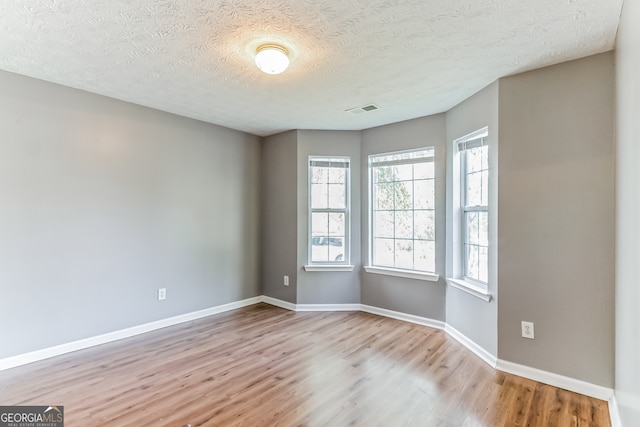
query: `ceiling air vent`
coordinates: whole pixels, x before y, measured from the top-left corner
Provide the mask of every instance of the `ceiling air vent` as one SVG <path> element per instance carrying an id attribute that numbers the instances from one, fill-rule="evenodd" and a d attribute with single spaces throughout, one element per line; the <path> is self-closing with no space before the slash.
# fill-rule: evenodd
<path id="1" fill-rule="evenodd" d="M 369 104 L 364 106 L 353 108 L 346 110 L 346 111 L 355 115 L 357 115 L 368 112 L 374 111 L 379 109 L 378 105 L 373 104 Z"/>

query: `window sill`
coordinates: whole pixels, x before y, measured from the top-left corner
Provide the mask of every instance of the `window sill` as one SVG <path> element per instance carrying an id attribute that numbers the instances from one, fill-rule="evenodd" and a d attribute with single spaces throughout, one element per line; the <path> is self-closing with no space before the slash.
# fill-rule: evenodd
<path id="1" fill-rule="evenodd" d="M 308 272 L 349 272 L 354 270 L 354 265 L 326 265 L 305 265 L 304 270 Z"/>
<path id="2" fill-rule="evenodd" d="M 439 275 L 429 273 L 389 268 L 369 266 L 365 266 L 364 270 L 368 273 L 387 275 L 412 279 L 428 281 L 439 281 Z"/>
<path id="3" fill-rule="evenodd" d="M 462 279 L 458 279 L 446 278 L 449 285 L 472 295 L 487 302 L 491 301 L 492 296 L 487 289 L 483 287 Z"/>

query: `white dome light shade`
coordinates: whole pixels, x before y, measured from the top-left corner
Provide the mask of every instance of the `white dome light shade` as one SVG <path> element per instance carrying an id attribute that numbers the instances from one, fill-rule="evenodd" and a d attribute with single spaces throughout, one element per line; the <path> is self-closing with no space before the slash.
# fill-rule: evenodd
<path id="1" fill-rule="evenodd" d="M 286 70 L 289 64 L 288 52 L 285 48 L 278 45 L 269 44 L 260 46 L 257 50 L 257 53 L 255 58 L 255 62 L 259 69 L 268 74 L 279 74 Z"/>

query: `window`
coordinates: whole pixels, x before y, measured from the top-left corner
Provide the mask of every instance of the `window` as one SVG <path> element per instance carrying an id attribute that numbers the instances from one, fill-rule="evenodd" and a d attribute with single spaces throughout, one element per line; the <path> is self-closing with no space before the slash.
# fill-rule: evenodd
<path id="1" fill-rule="evenodd" d="M 370 217 L 371 233 L 370 264 L 374 267 L 398 269 L 429 273 L 435 272 L 435 192 L 434 147 L 423 149 L 369 156 L 371 203 Z"/>
<path id="2" fill-rule="evenodd" d="M 309 264 L 345 265 L 349 263 L 349 201 L 350 159 L 346 157 L 310 157 L 309 162 L 309 245 L 308 254 Z"/>
<path id="3" fill-rule="evenodd" d="M 461 211 L 462 227 L 462 274 L 464 278 L 479 282 L 486 285 L 488 281 L 488 212 L 489 176 L 487 134 L 486 130 L 458 142 L 458 150 L 460 155 Z"/>

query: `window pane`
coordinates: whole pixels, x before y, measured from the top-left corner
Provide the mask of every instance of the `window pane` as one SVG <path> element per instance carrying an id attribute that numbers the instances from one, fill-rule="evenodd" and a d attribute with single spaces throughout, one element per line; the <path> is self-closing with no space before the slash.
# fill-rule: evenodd
<path id="1" fill-rule="evenodd" d="M 481 148 L 482 170 L 486 170 L 489 168 L 488 165 L 488 151 L 489 153 L 488 147 L 489 146 L 485 145 Z"/>
<path id="2" fill-rule="evenodd" d="M 465 245 L 467 250 L 466 265 L 466 270 L 465 275 L 469 277 L 474 279 L 479 280 L 478 275 L 478 247 L 474 245 Z"/>
<path id="3" fill-rule="evenodd" d="M 435 242 L 431 241 L 415 241 L 414 244 L 415 256 L 414 254 L 415 264 L 414 268 L 418 270 L 430 272 L 435 272 Z"/>
<path id="4" fill-rule="evenodd" d="M 375 237 L 379 237 L 394 238 L 394 213 L 391 211 L 378 211 L 374 213 L 374 223 Z"/>
<path id="5" fill-rule="evenodd" d="M 328 179 L 328 168 L 318 167 L 312 167 L 312 183 L 326 183 Z"/>
<path id="6" fill-rule="evenodd" d="M 346 206 L 346 189 L 344 184 L 328 184 L 329 208 L 334 209 L 344 209 Z"/>
<path id="7" fill-rule="evenodd" d="M 375 238 L 373 245 L 373 261 L 374 265 L 386 267 L 394 267 L 394 252 L 393 239 L 383 239 Z"/>
<path id="8" fill-rule="evenodd" d="M 329 213 L 328 216 L 329 232 L 329 236 L 345 236 L 345 214 L 341 213 Z"/>
<path id="9" fill-rule="evenodd" d="M 414 179 L 427 179 L 434 178 L 434 162 L 426 162 L 424 163 L 419 163 L 414 165 Z"/>
<path id="10" fill-rule="evenodd" d="M 375 197 L 374 210 L 392 210 L 394 207 L 394 184 L 376 184 L 374 189 L 375 193 Z"/>
<path id="11" fill-rule="evenodd" d="M 478 263 L 479 270 L 478 275 L 478 280 L 483 281 L 481 282 L 488 283 L 488 247 L 479 247 L 478 252 L 479 256 Z"/>
<path id="12" fill-rule="evenodd" d="M 382 182 L 392 182 L 393 180 L 393 171 L 391 167 L 387 166 L 383 167 L 378 167 L 374 168 L 374 181 L 375 183 Z"/>
<path id="13" fill-rule="evenodd" d="M 482 151 L 481 147 L 466 150 L 466 160 L 467 172 L 478 172 L 482 170 Z"/>
<path id="14" fill-rule="evenodd" d="M 465 212 L 466 222 L 466 243 L 475 244 L 475 245 L 479 244 L 479 220 L 477 212 Z"/>
<path id="15" fill-rule="evenodd" d="M 327 245 L 329 254 L 328 257 L 329 257 L 328 261 L 344 261 L 344 238 L 340 237 L 341 238 L 335 237 L 328 237 L 327 240 Z"/>
<path id="16" fill-rule="evenodd" d="M 312 230 L 311 228 L 312 237 L 323 236 L 328 236 L 329 232 L 328 221 L 328 215 L 330 214 L 324 213 L 317 213 L 313 212 L 311 216 L 312 220 Z"/>
<path id="17" fill-rule="evenodd" d="M 478 212 L 479 222 L 478 231 L 479 235 L 478 239 L 478 243 L 483 246 L 488 246 L 488 212 Z"/>
<path id="18" fill-rule="evenodd" d="M 402 210 L 413 209 L 413 186 L 411 181 L 406 181 L 402 182 L 395 182 L 395 210 Z"/>
<path id="19" fill-rule="evenodd" d="M 328 206 L 327 201 L 328 203 L 327 184 L 315 184 L 311 183 L 311 207 L 315 209 L 326 209 Z"/>
<path id="20" fill-rule="evenodd" d="M 406 164 L 402 165 L 393 166 L 393 175 L 394 181 L 408 181 L 413 179 L 413 169 L 412 164 Z"/>
<path id="21" fill-rule="evenodd" d="M 343 184 L 346 183 L 346 168 L 338 168 L 332 167 L 334 168 L 329 168 L 328 175 L 328 182 L 331 183 L 339 183 Z"/>
<path id="22" fill-rule="evenodd" d="M 414 238 L 417 239 L 431 240 L 435 240 L 435 218 L 433 210 L 426 210 L 422 211 L 414 211 Z"/>
<path id="23" fill-rule="evenodd" d="M 413 211 L 395 211 L 395 237 L 400 238 L 413 239 Z"/>
<path id="24" fill-rule="evenodd" d="M 435 203 L 434 180 L 419 180 L 414 182 L 414 209 L 435 209 Z"/>
<path id="25" fill-rule="evenodd" d="M 329 255 L 328 238 L 325 236 L 318 236 L 312 237 L 311 258 L 311 262 L 329 262 Z"/>
<path id="26" fill-rule="evenodd" d="M 395 240 L 395 267 L 398 268 L 409 269 L 413 269 L 413 240 Z"/>
<path id="27" fill-rule="evenodd" d="M 485 170 L 481 173 L 482 180 L 481 197 L 481 205 L 486 206 L 488 206 L 488 188 L 489 190 L 488 181 L 488 172 L 489 171 Z"/>
<path id="28" fill-rule="evenodd" d="M 482 205 L 481 189 L 482 183 L 482 174 L 480 171 L 475 173 L 471 173 L 467 175 L 467 184 L 466 197 L 465 206 L 478 206 Z"/>

